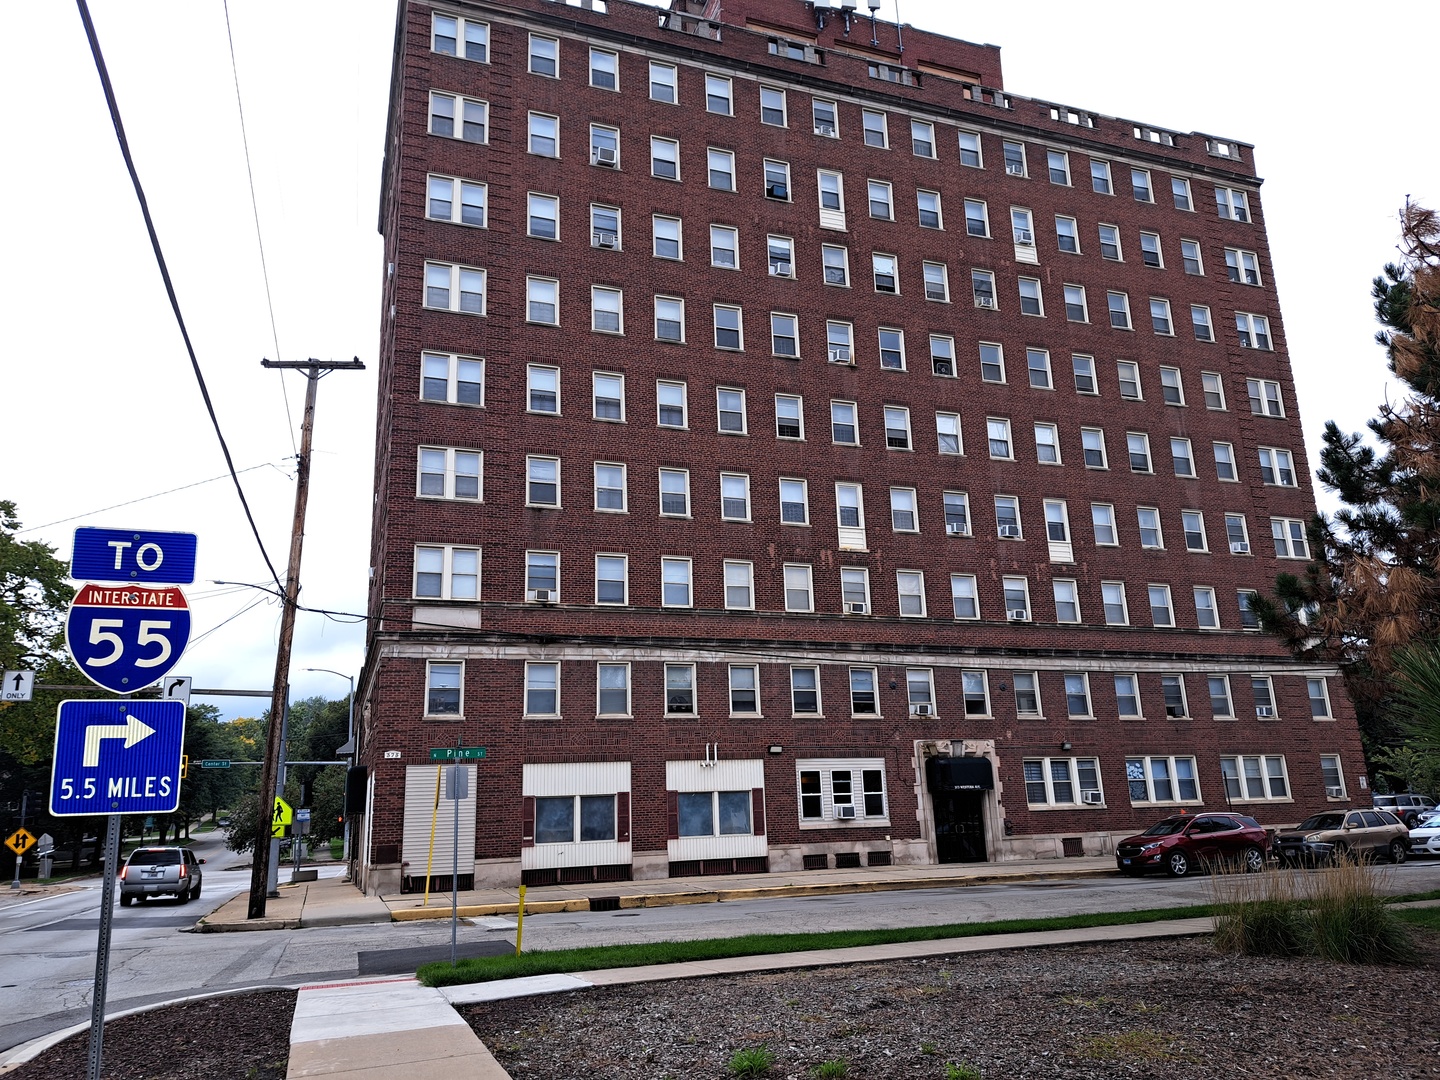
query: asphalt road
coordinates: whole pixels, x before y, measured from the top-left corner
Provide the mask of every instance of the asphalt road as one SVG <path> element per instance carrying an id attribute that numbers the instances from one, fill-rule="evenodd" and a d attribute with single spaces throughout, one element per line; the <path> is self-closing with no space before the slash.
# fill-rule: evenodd
<path id="1" fill-rule="evenodd" d="M 214 839 L 196 845 L 206 863 L 203 899 L 183 905 L 167 899 L 115 910 L 107 1004 L 110 1012 L 197 993 L 415 970 L 415 963 L 449 954 L 449 920 L 222 934 L 181 932 L 232 895 L 248 888 L 249 871 Z M 599 913 L 570 913 L 528 916 L 524 932 L 527 949 L 784 932 L 907 926 L 1178 906 L 1211 900 L 1209 879 L 1108 878 L 726 903 Z M 95 879 L 74 892 L 0 907 L 0 1051 L 61 1028 L 88 1020 L 97 943 L 99 882 Z M 463 922 L 458 932 L 461 954 L 498 951 L 514 940 L 514 919 L 498 918 Z M 1391 893 L 1440 889 L 1439 861 L 1381 869 Z"/>

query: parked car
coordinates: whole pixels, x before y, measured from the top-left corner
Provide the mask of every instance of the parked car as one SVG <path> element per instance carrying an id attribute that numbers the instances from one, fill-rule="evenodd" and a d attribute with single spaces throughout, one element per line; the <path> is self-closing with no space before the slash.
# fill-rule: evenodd
<path id="1" fill-rule="evenodd" d="M 1395 814 L 1383 810 L 1335 810 L 1318 813 L 1302 821 L 1296 829 L 1279 833 L 1275 839 L 1275 847 L 1283 865 L 1292 865 L 1330 862 L 1346 857 L 1360 858 L 1383 857 L 1397 864 L 1403 863 L 1409 850 L 1408 830 Z"/>
<path id="2" fill-rule="evenodd" d="M 1242 866 L 1247 872 L 1264 869 L 1270 842 L 1267 832 L 1254 818 L 1234 813 L 1205 813 L 1169 816 L 1140 834 L 1121 840 L 1116 849 L 1117 867 L 1125 874 L 1139 875 L 1153 869 L 1162 869 L 1171 876 L 1182 877 L 1201 867 L 1222 863 Z"/>
<path id="3" fill-rule="evenodd" d="M 199 866 L 206 860 L 197 858 L 191 850 L 177 847 L 146 847 L 134 849 L 117 876 L 120 886 L 120 904 L 128 907 L 137 899 L 143 900 L 149 897 L 174 895 L 182 904 L 201 895 L 203 876 Z"/>
<path id="4" fill-rule="evenodd" d="M 1409 850 L 1411 855 L 1427 855 L 1440 856 L 1440 816 L 1432 816 L 1427 820 L 1423 815 L 1420 824 L 1408 831 Z"/>
<path id="5" fill-rule="evenodd" d="M 1385 795 L 1377 794 L 1372 797 L 1372 807 L 1390 812 L 1400 819 L 1409 827 L 1414 827 L 1422 813 L 1436 809 L 1437 805 L 1435 800 L 1427 796 L 1407 793 Z"/>

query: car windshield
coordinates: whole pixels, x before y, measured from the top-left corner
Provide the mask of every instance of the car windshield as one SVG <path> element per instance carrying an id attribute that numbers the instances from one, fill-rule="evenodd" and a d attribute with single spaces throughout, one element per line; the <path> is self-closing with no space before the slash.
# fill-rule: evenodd
<path id="1" fill-rule="evenodd" d="M 1302 830 L 1320 830 L 1340 828 L 1343 821 L 1343 814 L 1331 812 L 1313 815 L 1302 822 L 1299 827 Z"/>
<path id="2" fill-rule="evenodd" d="M 182 862 L 181 852 L 175 849 L 135 851 L 131 854 L 128 865 L 176 865 Z"/>
<path id="3" fill-rule="evenodd" d="M 1190 817 L 1175 817 L 1165 819 L 1157 823 L 1145 831 L 1142 835 L 1147 836 L 1165 836 L 1172 835 L 1182 832 L 1188 823 L 1194 819 Z"/>

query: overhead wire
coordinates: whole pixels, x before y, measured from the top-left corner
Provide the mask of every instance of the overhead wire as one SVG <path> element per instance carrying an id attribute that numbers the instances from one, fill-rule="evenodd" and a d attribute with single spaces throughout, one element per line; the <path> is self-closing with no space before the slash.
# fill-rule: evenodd
<path id="1" fill-rule="evenodd" d="M 193 372 L 235 488 L 256 543 L 277 587 L 283 589 L 280 578 L 265 547 L 238 476 L 183 316 L 150 210 L 130 149 L 118 105 L 95 27 L 86 0 L 76 0 L 123 158 L 138 200 L 152 248 L 174 316 L 183 339 Z"/>

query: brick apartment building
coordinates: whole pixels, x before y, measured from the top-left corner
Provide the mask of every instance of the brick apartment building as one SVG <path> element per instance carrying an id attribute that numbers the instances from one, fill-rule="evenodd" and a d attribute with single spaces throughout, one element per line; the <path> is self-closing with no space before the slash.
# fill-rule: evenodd
<path id="1" fill-rule="evenodd" d="M 620 0 L 400 1 L 380 221 L 386 249 L 369 637 L 360 746 L 370 785 L 361 855 L 367 886 L 410 887 L 450 875 L 451 803 L 437 802 L 432 747 L 486 746 L 460 810 L 461 884 L 576 881 L 1091 854 L 1176 808 L 1240 809 L 1272 825 L 1367 795 L 1354 715 L 1334 668 L 1300 665 L 1255 626 L 1246 598 L 1307 558 L 1304 522 L 1315 511 L 1251 145 L 1104 116 L 1004 91 L 998 49 L 879 21 L 822 0 L 675 0 L 670 11 Z"/>

